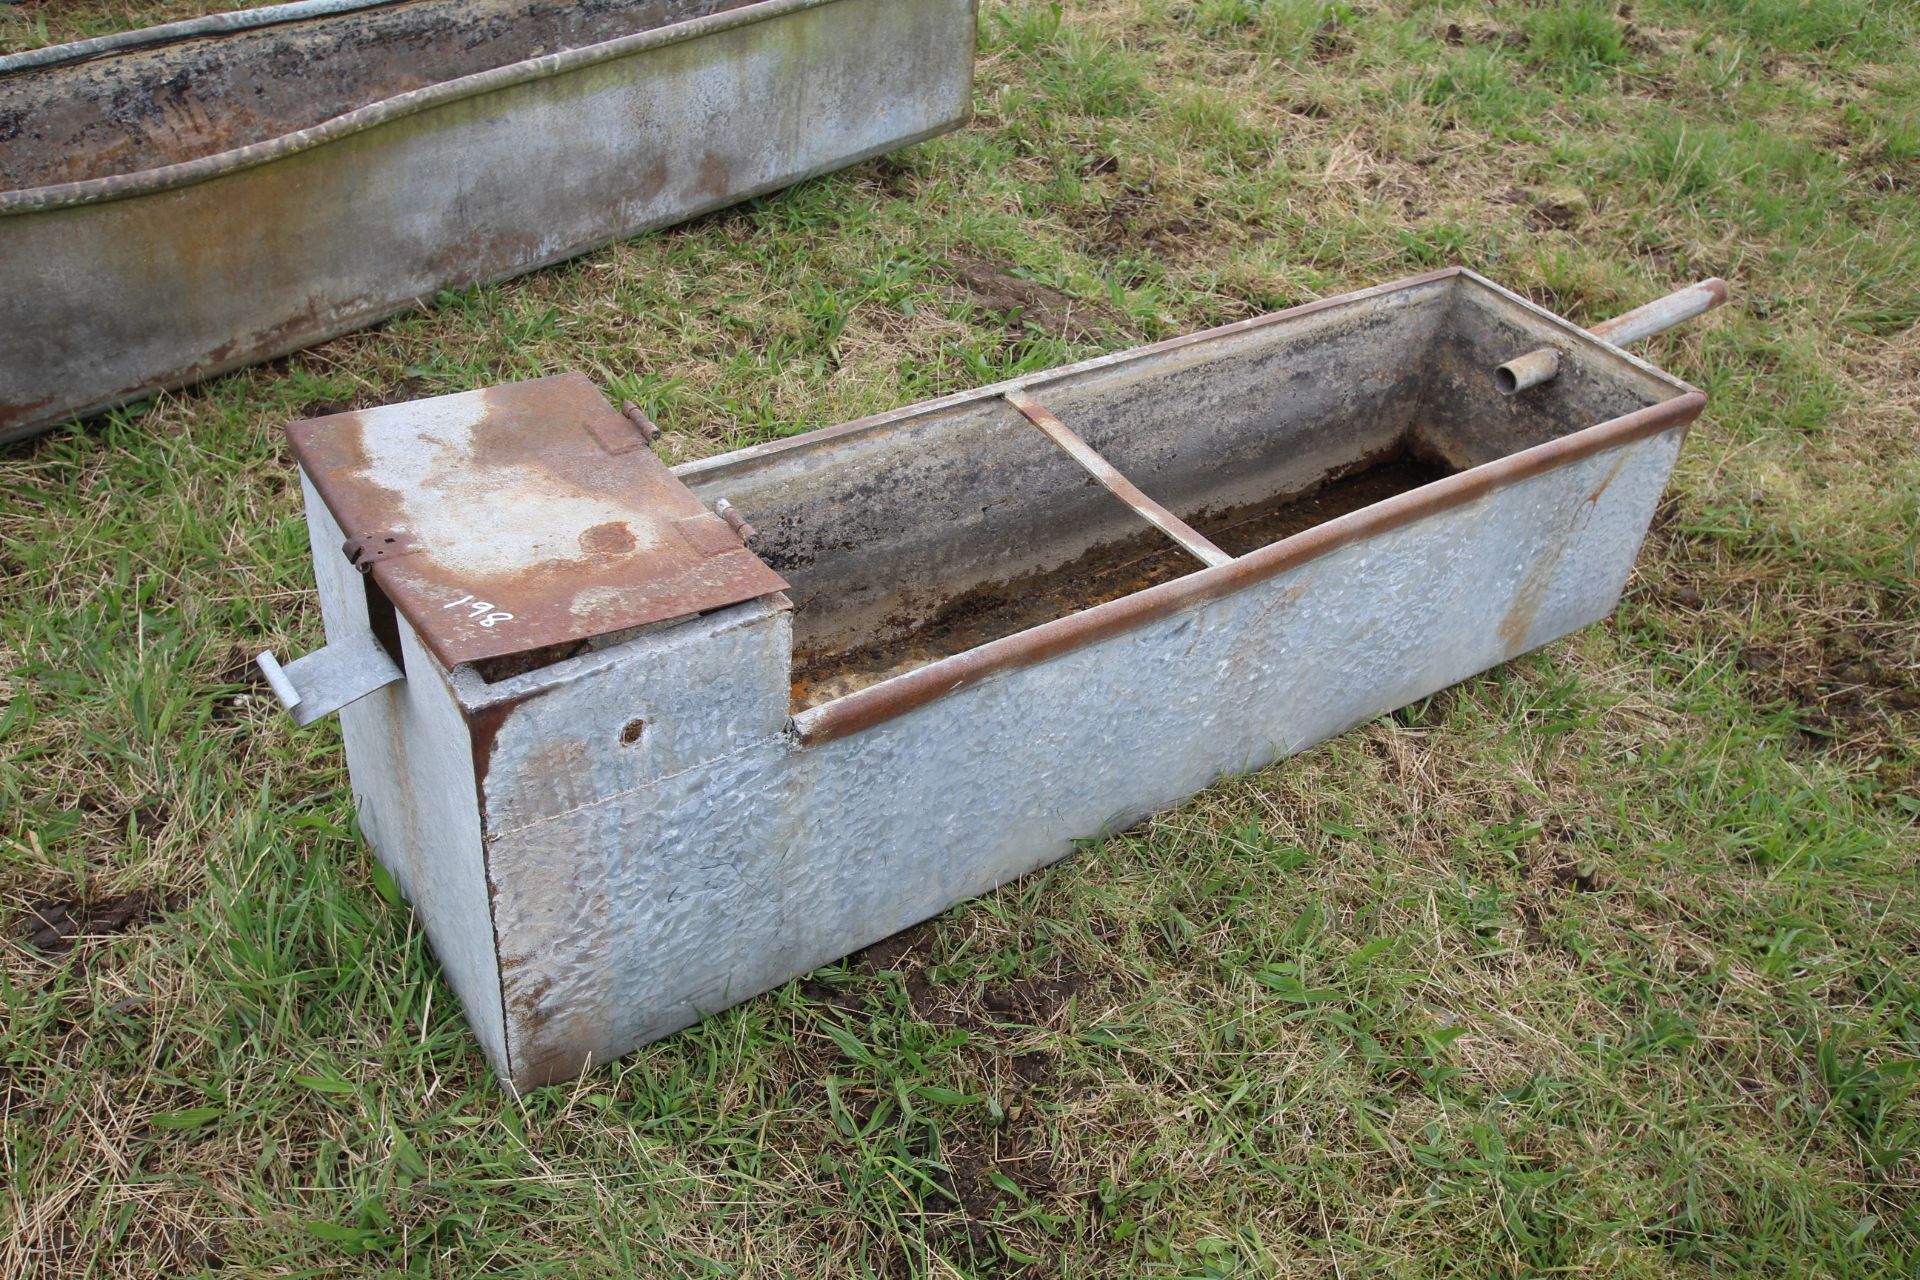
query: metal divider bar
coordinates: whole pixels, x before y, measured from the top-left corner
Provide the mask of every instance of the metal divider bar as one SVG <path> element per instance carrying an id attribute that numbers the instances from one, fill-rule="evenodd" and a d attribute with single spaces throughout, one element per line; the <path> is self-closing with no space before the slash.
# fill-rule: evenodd
<path id="1" fill-rule="evenodd" d="M 1184 549 L 1211 568 L 1231 563 L 1234 558 L 1145 494 L 1072 430 L 1023 390 L 1017 388 L 1004 393 L 1003 398 L 1106 488 L 1136 513 L 1178 543 Z"/>

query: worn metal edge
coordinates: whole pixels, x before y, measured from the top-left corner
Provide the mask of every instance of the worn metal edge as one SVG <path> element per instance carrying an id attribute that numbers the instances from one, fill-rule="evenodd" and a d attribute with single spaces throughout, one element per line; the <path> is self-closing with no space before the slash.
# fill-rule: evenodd
<path id="1" fill-rule="evenodd" d="M 359 10 L 396 7 L 412 0 L 300 0 L 296 3 L 279 4 L 219 13 L 20 52 L 0 58 L 0 75 L 66 63 L 77 63 L 120 52 L 177 43 L 201 36 L 272 27 Z"/>
<path id="2" fill-rule="evenodd" d="M 802 745 L 818 745 L 857 733 L 957 692 L 992 675 L 1042 662 L 1255 585 L 1352 543 L 1467 504 L 1513 483 L 1693 422 L 1708 403 L 1704 392 L 1689 390 L 1666 401 L 1455 474 L 1298 533 L 1224 565 L 1206 569 L 949 657 L 800 713 L 793 723 Z"/>
<path id="3" fill-rule="evenodd" d="M 471 74 L 377 101 L 304 129 L 212 155 L 132 173 L 0 193 L 0 217 L 83 204 L 96 204 L 187 186 L 296 154 L 434 107 L 737 28 L 843 2 L 839 0 L 762 0 L 738 9 Z M 0 75 L 13 69 L 0 62 Z"/>

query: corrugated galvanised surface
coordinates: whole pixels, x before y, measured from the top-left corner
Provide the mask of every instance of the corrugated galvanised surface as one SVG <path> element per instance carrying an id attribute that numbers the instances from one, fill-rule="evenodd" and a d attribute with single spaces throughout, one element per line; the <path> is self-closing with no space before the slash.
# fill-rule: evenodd
<path id="1" fill-rule="evenodd" d="M 350 559 L 366 567 L 427 648 L 447 666 L 521 654 L 696 614 L 783 590 L 786 585 L 646 447 L 638 430 L 581 374 L 566 375 L 297 423 L 288 430 L 295 458 L 347 536 Z"/>
<path id="2" fill-rule="evenodd" d="M 582 5 L 481 0 L 419 0 L 411 4 L 321 1 L 189 22 L 0 60 L 0 333 L 0 442 L 142 394 L 256 362 L 381 319 L 443 288 L 504 278 L 956 128 L 969 112 L 976 0 L 602 0 Z"/>

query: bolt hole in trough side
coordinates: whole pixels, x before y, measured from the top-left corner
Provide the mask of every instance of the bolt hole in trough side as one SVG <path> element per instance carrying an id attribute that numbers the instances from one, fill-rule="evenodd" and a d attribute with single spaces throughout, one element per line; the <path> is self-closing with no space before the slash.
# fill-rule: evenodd
<path id="1" fill-rule="evenodd" d="M 620 741 L 623 746 L 631 747 L 639 744 L 643 736 L 646 727 L 644 719 L 636 718 L 629 721 L 623 726 L 620 736 Z"/>
<path id="2" fill-rule="evenodd" d="M 1452 273 L 1113 357 L 1010 387 L 995 388 L 681 468 L 679 475 L 705 501 L 727 498 L 761 529 L 756 549 L 790 582 L 794 606 L 793 710 L 808 710 L 979 646 L 1231 560 L 1445 477 L 1673 398 L 1676 385 L 1474 276 Z M 1553 342 L 1564 350 L 1561 375 L 1528 398 L 1499 396 L 1493 371 L 1504 355 Z"/>

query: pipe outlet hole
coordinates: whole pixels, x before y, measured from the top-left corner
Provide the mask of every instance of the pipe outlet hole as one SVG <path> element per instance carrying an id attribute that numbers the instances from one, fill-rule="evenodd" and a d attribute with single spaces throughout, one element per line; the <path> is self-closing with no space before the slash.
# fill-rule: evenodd
<path id="1" fill-rule="evenodd" d="M 620 735 L 621 745 L 630 747 L 637 745 L 640 741 L 645 729 L 645 720 L 636 718 L 629 721 L 623 728 Z"/>

